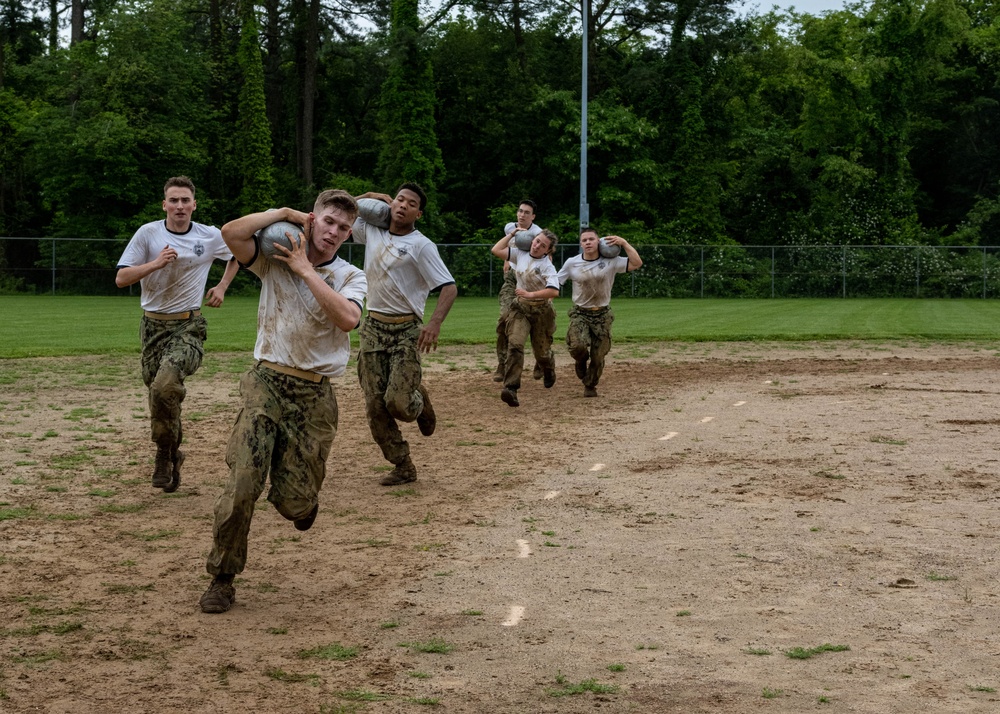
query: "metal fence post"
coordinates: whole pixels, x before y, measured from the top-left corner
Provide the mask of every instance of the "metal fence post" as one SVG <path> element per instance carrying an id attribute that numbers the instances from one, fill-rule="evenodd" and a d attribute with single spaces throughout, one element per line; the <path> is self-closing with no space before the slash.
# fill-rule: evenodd
<path id="1" fill-rule="evenodd" d="M 846 255 L 847 247 L 845 244 L 842 248 L 842 298 L 846 299 Z"/>
<path id="2" fill-rule="evenodd" d="M 53 297 L 56 293 L 56 239 L 52 238 L 51 265 L 51 290 Z"/>
<path id="3" fill-rule="evenodd" d="M 700 250 L 700 297 L 704 299 L 704 246 L 702 246 Z"/>
<path id="4" fill-rule="evenodd" d="M 771 298 L 773 299 L 775 296 L 775 248 L 773 245 L 771 248 Z"/>
<path id="5" fill-rule="evenodd" d="M 921 253 L 919 247 L 915 247 L 916 253 L 916 297 L 919 298 L 920 296 L 920 281 Z"/>
<path id="6" fill-rule="evenodd" d="M 982 263 L 983 269 L 983 287 L 982 298 L 985 299 L 987 291 L 987 273 L 986 250 L 985 245 L 982 249 L 983 255 L 983 259 Z"/>

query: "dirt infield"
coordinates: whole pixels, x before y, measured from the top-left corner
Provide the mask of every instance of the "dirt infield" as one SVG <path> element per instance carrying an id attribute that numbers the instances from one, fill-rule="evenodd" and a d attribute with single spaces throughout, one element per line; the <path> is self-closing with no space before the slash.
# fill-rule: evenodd
<path id="1" fill-rule="evenodd" d="M 185 407 L 186 459 L 181 490 L 169 496 L 148 486 L 153 457 L 137 356 L 0 361 L 0 711 L 5 712 L 582 712 L 986 712 L 1000 707 L 1000 620 L 997 613 L 998 439 L 1000 396 L 994 351 L 976 345 L 742 344 L 616 345 L 596 399 L 586 399 L 563 352 L 554 389 L 526 382 L 518 410 L 500 403 L 488 347 L 448 347 L 428 360 L 426 376 L 439 418 L 438 433 L 428 439 L 406 424 L 420 478 L 412 487 L 384 488 L 376 483 L 386 468 L 364 422 L 362 396 L 352 372 L 338 383 L 341 422 L 315 527 L 301 534 L 262 500 L 251 531 L 250 557 L 231 612 L 209 617 L 198 610 L 215 498 L 225 480 L 224 447 L 238 405 L 237 388 L 246 355 L 211 355 L 190 383 Z"/>

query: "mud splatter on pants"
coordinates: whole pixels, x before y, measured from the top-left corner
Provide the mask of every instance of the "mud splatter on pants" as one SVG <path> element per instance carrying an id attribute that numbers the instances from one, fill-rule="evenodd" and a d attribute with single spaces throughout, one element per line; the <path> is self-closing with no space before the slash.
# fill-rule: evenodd
<path id="1" fill-rule="evenodd" d="M 383 323 L 366 316 L 359 331 L 360 350 L 358 360 L 358 375 L 365 397 L 367 418 L 372 435 L 388 462 L 395 464 L 405 462 L 410 452 L 408 443 L 403 436 L 396 421 L 413 422 L 423 411 L 423 398 L 418 389 L 423 378 L 417 343 L 423 323 L 418 319 L 398 324 Z"/>
<path id="2" fill-rule="evenodd" d="M 496 328 L 497 339 L 496 348 L 498 371 L 502 372 L 507 359 L 508 343 L 506 330 L 510 307 L 515 299 L 516 281 L 516 273 L 512 270 L 508 270 L 504 277 L 504 281 L 499 293 L 499 300 L 500 312 Z"/>
<path id="3" fill-rule="evenodd" d="M 596 388 L 604 369 L 606 355 L 610 352 L 611 342 L 611 328 L 615 317 L 610 307 L 594 310 L 587 310 L 573 306 L 569 312 L 569 326 L 566 338 L 567 347 L 576 364 L 577 372 L 585 387 Z"/>
<path id="4" fill-rule="evenodd" d="M 546 373 L 554 372 L 555 366 L 554 356 L 551 349 L 553 336 L 555 332 L 555 313 L 550 300 L 529 301 L 516 298 L 511 305 L 507 322 L 508 351 L 503 380 L 504 387 L 515 390 L 520 388 L 524 359 L 524 348 L 529 336 L 531 341 L 533 353 L 536 361 Z"/>
<path id="5" fill-rule="evenodd" d="M 285 519 L 293 520 L 306 516 L 318 502 L 318 496 L 326 475 L 326 463 L 337 431 L 338 409 L 335 393 L 328 379 L 318 383 L 277 372 L 257 364 L 242 377 L 240 384 L 242 407 L 237 417 L 228 445 L 226 459 L 230 474 L 227 485 L 216 501 L 214 511 L 213 546 L 207 560 L 206 569 L 212 575 L 241 573 L 246 565 L 248 535 L 256 502 L 263 492 L 269 477 L 270 483 L 267 499 Z"/>
<path id="6" fill-rule="evenodd" d="M 203 344 L 207 337 L 207 322 L 203 316 L 198 315 L 185 320 L 156 320 L 143 316 L 140 327 L 140 336 L 142 348 L 141 362 L 142 378 L 149 391 L 148 397 L 151 420 L 151 439 L 159 447 L 168 449 L 172 455 L 182 443 L 181 404 L 186 394 L 184 380 L 201 366 L 204 351 Z"/>

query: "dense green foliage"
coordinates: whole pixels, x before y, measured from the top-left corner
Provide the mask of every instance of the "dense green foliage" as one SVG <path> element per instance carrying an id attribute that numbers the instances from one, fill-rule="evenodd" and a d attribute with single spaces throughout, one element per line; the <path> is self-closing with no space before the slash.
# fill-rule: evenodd
<path id="1" fill-rule="evenodd" d="M 61 5 L 0 0 L 0 235 L 115 239 L 116 243 L 72 243 L 59 258 L 82 266 L 112 266 L 137 225 L 160 216 L 161 187 L 168 175 L 189 174 L 199 187 L 197 221 L 220 224 L 250 209 L 283 204 L 306 208 L 318 188 L 392 191 L 401 179 L 424 183 L 432 199 L 423 225 L 437 241 L 492 243 L 522 196 L 539 202 L 538 221 L 571 240 L 578 223 L 581 42 L 580 11 L 547 1 L 461 0 L 439 16 L 414 0 L 359 0 L 329 7 L 316 0 L 157 0 L 85 4 L 84 27 L 71 46 L 59 27 Z M 591 221 L 606 233 L 617 232 L 635 243 L 729 246 L 1000 245 L 1000 3 L 984 0 L 869 0 L 820 17 L 775 13 L 739 15 L 723 0 L 618 0 L 595 5 L 590 21 L 588 176 Z M 0 242 L 0 291 L 38 288 L 10 280 L 8 272 L 47 260 L 33 241 Z"/>

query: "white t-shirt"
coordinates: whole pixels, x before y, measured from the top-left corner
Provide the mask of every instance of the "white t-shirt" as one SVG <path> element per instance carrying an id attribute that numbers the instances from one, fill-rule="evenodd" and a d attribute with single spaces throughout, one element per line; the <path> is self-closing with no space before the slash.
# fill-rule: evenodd
<path id="1" fill-rule="evenodd" d="M 515 272 L 517 287 L 529 292 L 533 292 L 547 288 L 554 288 L 558 290 L 559 286 L 556 269 L 547 254 L 541 258 L 533 258 L 528 251 L 523 251 L 512 245 L 509 248 L 508 261 Z"/>
<path id="2" fill-rule="evenodd" d="M 199 308 L 202 304 L 211 265 L 215 259 L 229 261 L 233 256 L 223 240 L 219 229 L 194 222 L 185 234 L 173 233 L 167 229 L 165 219 L 145 224 L 136 231 L 118 262 L 118 268 L 142 265 L 152 261 L 169 245 L 177 251 L 177 259 L 163 268 L 155 271 L 140 280 L 142 308 L 147 311 L 163 313 L 177 313 Z"/>
<path id="3" fill-rule="evenodd" d="M 432 291 L 456 282 L 441 258 L 436 245 L 419 231 L 415 230 L 404 236 L 393 235 L 387 230 L 365 222 L 363 218 L 358 217 L 353 226 L 353 241 L 366 246 L 364 266 L 370 285 L 368 296 L 368 309 L 390 315 L 415 314 L 422 319 L 428 294 Z"/>
<path id="4" fill-rule="evenodd" d="M 262 280 L 258 314 L 258 332 L 254 352 L 255 358 L 331 377 L 339 376 L 344 373 L 350 354 L 349 333 L 341 330 L 332 323 L 304 281 L 281 262 L 272 260 L 258 252 L 256 259 L 247 268 Z M 339 258 L 335 258 L 314 268 L 328 285 L 345 298 L 362 308 L 367 290 L 366 273 Z"/>
<path id="5" fill-rule="evenodd" d="M 526 230 L 532 238 L 533 238 L 542 232 L 542 228 L 533 223 L 528 229 L 522 229 Z M 519 230 L 517 231 L 523 230 L 518 228 L 516 222 L 511 222 L 505 225 L 504 235 L 509 235 L 512 231 Z"/>
<path id="6" fill-rule="evenodd" d="M 558 280 L 561 287 L 567 280 L 573 281 L 572 298 L 574 305 L 586 308 L 604 307 L 610 304 L 612 289 L 616 274 L 628 272 L 628 258 L 624 255 L 611 259 L 600 256 L 593 260 L 585 260 L 581 253 L 566 260 L 558 273 Z"/>

